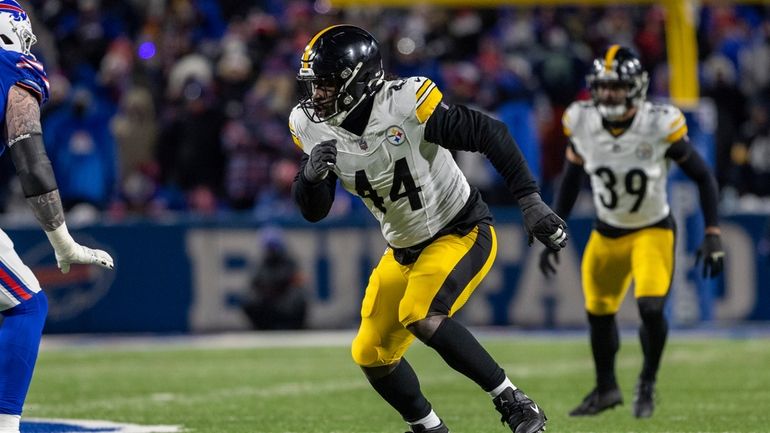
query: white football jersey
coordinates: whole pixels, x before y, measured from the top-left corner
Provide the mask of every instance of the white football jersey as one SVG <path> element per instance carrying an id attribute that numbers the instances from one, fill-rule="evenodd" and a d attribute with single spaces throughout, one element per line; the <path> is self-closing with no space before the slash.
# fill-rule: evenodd
<path id="1" fill-rule="evenodd" d="M 29 299 L 41 290 L 40 284 L 29 267 L 22 262 L 15 250 L 13 243 L 4 231 L 0 230 L 0 312 L 14 307 L 24 301 Z"/>
<path id="2" fill-rule="evenodd" d="M 447 149 L 426 141 L 424 137 L 425 123 L 442 99 L 442 93 L 431 80 L 423 77 L 414 77 L 402 80 L 387 81 L 375 95 L 371 114 L 362 136 L 358 136 L 338 126 L 310 121 L 298 105 L 291 111 L 289 126 L 295 143 L 309 156 L 316 143 L 336 138 L 337 162 L 333 170 L 346 190 L 360 197 L 379 222 L 384 237 L 391 246 L 398 248 L 411 247 L 431 238 L 454 218 L 466 203 L 470 194 L 469 184 Z"/>
<path id="3" fill-rule="evenodd" d="M 687 132 L 686 121 L 681 111 L 673 105 L 644 102 L 640 107 L 629 128 L 619 136 L 614 136 L 603 127 L 600 113 L 592 102 L 575 102 L 570 105 L 563 116 L 564 131 L 574 145 L 574 149 L 584 161 L 584 169 L 590 176 L 593 198 L 599 220 L 616 227 L 633 229 L 650 225 L 664 219 L 669 213 L 666 185 L 670 161 L 664 156 L 670 145 L 685 136 Z"/>

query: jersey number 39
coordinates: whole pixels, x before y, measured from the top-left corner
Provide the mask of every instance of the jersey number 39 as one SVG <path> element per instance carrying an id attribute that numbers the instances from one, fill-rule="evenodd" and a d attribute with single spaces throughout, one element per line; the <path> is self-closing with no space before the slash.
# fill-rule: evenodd
<path id="1" fill-rule="evenodd" d="M 422 189 L 416 186 L 405 157 L 395 161 L 392 185 L 389 194 L 390 201 L 394 202 L 402 198 L 408 198 L 412 210 L 420 210 L 423 206 L 420 199 L 419 193 Z M 355 186 L 357 194 L 363 198 L 370 199 L 376 208 L 383 213 L 387 213 L 384 204 L 384 199 L 378 195 L 371 185 L 364 170 L 358 170 L 355 174 Z"/>
<path id="2" fill-rule="evenodd" d="M 636 197 L 635 201 L 629 212 L 634 213 L 638 211 L 645 196 L 647 187 L 648 179 L 646 173 L 637 167 L 627 172 L 623 182 L 627 193 Z M 601 203 L 608 209 L 616 209 L 618 202 L 618 194 L 615 189 L 617 182 L 617 178 L 614 172 L 608 167 L 600 167 L 596 169 L 595 174 L 600 177 L 606 189 L 609 193 L 609 197 L 601 193 L 600 197 Z"/>

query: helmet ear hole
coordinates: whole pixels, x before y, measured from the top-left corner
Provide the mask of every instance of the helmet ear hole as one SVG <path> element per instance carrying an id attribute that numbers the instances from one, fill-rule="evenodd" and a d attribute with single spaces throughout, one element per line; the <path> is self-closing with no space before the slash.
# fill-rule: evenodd
<path id="1" fill-rule="evenodd" d="M 0 39 L 4 44 L 9 45 L 13 44 L 13 42 L 8 36 L 4 34 L 0 34 Z"/>

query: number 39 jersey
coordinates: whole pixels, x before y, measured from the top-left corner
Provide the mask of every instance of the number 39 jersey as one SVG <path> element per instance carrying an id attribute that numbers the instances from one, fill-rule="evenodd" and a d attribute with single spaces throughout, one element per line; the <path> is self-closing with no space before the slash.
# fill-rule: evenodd
<path id="1" fill-rule="evenodd" d="M 590 176 L 593 198 L 599 220 L 614 227 L 629 229 L 641 228 L 658 222 L 669 215 L 669 205 L 667 200 L 666 185 L 670 162 L 665 155 L 670 145 L 686 136 L 687 130 L 685 118 L 679 109 L 670 105 L 645 102 L 641 105 L 630 126 L 620 136 L 614 136 L 603 126 L 601 116 L 592 102 L 575 102 L 568 107 L 563 117 L 564 132 L 569 138 L 575 151 L 584 160 L 584 169 Z"/>
<path id="2" fill-rule="evenodd" d="M 442 93 L 431 80 L 423 77 L 414 77 L 402 80 L 387 81 L 375 95 L 371 115 L 361 137 L 330 123 L 312 123 L 298 106 L 291 111 L 289 126 L 295 143 L 308 155 L 316 144 L 329 139 L 337 139 L 337 162 L 333 170 L 346 190 L 360 197 L 380 224 L 383 235 L 388 243 L 397 249 L 414 246 L 431 238 L 457 215 L 470 196 L 469 184 L 448 150 L 424 139 L 425 123 L 442 99 Z"/>

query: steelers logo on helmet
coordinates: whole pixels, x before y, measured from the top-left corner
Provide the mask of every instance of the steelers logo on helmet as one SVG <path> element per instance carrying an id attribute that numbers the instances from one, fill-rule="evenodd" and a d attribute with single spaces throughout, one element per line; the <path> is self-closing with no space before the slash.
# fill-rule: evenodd
<path id="1" fill-rule="evenodd" d="M 378 90 L 384 82 L 384 71 L 378 42 L 371 34 L 361 28 L 350 25 L 335 25 L 322 30 L 311 39 L 302 54 L 300 67 L 297 77 L 300 90 L 300 106 L 307 117 L 315 123 L 328 122 L 338 124 L 342 122 L 348 113 Z"/>
<path id="2" fill-rule="evenodd" d="M 640 60 L 629 48 L 618 45 L 613 45 L 608 48 L 603 57 L 595 59 L 591 67 L 591 71 L 586 78 L 593 101 L 603 118 L 610 121 L 623 120 L 629 110 L 642 104 L 645 99 L 648 86 L 648 77 L 647 72 L 643 70 Z"/>

